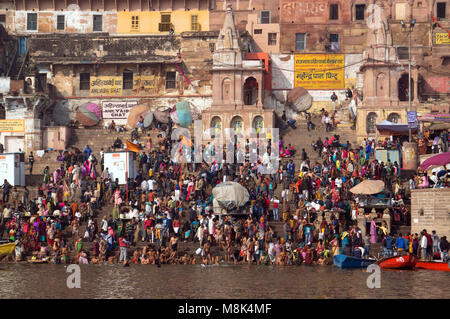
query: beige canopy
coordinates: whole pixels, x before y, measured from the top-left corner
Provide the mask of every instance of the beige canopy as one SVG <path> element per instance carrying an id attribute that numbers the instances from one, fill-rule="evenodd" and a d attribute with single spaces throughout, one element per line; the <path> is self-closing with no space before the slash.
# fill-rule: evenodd
<path id="1" fill-rule="evenodd" d="M 379 193 L 384 190 L 385 184 L 383 181 L 379 180 L 364 180 L 362 182 L 350 189 L 350 192 L 354 194 L 365 195 L 370 195 Z"/>
<path id="2" fill-rule="evenodd" d="M 234 182 L 223 182 L 214 187 L 212 191 L 214 198 L 221 207 L 227 209 L 232 209 L 243 206 L 248 202 L 249 198 L 249 194 L 246 188 L 238 183 Z"/>
<path id="3" fill-rule="evenodd" d="M 130 111 L 128 117 L 127 123 L 130 128 L 136 128 L 138 119 L 142 115 L 145 119 L 146 113 L 150 111 L 150 106 L 146 104 L 141 104 L 133 107 Z"/>

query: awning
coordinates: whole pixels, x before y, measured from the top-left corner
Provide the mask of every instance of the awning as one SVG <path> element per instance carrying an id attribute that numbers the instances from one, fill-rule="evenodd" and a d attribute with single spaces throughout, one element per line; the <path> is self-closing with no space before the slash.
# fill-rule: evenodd
<path id="1" fill-rule="evenodd" d="M 450 122 L 450 114 L 448 113 L 426 113 L 428 114 L 423 114 L 417 118 L 419 119 L 417 120 L 424 122 L 436 122 L 434 121 L 443 122 Z"/>
<path id="2" fill-rule="evenodd" d="M 426 127 L 426 129 L 433 130 L 441 130 L 450 129 L 450 123 L 440 123 L 432 122 L 432 124 Z"/>
<path id="3" fill-rule="evenodd" d="M 401 124 L 393 123 L 389 121 L 384 120 L 381 124 L 377 124 L 376 126 L 378 131 L 388 131 L 398 133 L 408 133 L 409 131 L 409 129 L 408 124 Z M 413 127 L 412 131 L 416 131 L 418 129 L 414 128 Z"/>

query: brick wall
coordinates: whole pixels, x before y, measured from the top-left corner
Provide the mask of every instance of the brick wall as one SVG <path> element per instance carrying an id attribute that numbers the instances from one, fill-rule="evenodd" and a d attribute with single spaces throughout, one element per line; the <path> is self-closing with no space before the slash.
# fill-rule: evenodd
<path id="1" fill-rule="evenodd" d="M 440 237 L 445 235 L 450 239 L 450 188 L 442 188 L 438 189 L 416 189 L 411 191 L 411 229 L 412 233 L 418 233 L 424 229 L 425 229 L 430 233 L 434 229 Z"/>

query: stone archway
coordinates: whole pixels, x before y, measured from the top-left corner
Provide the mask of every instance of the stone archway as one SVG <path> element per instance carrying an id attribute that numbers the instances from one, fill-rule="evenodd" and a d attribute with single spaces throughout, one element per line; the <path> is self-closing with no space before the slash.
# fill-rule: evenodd
<path id="1" fill-rule="evenodd" d="M 242 134 L 243 132 L 244 126 L 244 122 L 241 116 L 234 116 L 231 121 L 230 124 L 230 128 L 231 126 L 232 133 L 238 134 Z"/>
<path id="2" fill-rule="evenodd" d="M 252 128 L 257 132 L 255 133 L 260 133 L 260 132 L 264 127 L 264 121 L 263 117 L 262 117 L 258 115 L 253 120 Z"/>
<path id="3" fill-rule="evenodd" d="M 377 114 L 373 112 L 371 112 L 367 115 L 366 120 L 366 131 L 368 134 L 371 133 L 375 133 L 376 131 L 376 126 Z"/>
<path id="4" fill-rule="evenodd" d="M 394 123 L 399 123 L 401 120 L 401 116 L 397 113 L 393 113 L 389 114 L 389 115 L 387 119 L 387 121 Z"/>
<path id="5" fill-rule="evenodd" d="M 409 78 L 408 73 L 403 73 L 398 81 L 398 96 L 400 101 L 408 101 L 409 80 Z M 411 101 L 415 100 L 414 99 L 414 80 L 415 79 L 411 78 Z"/>
<path id="6" fill-rule="evenodd" d="M 244 105 L 256 105 L 258 101 L 258 92 L 259 86 L 257 80 L 253 77 L 248 77 L 245 81 L 243 89 L 244 97 Z"/>
<path id="7" fill-rule="evenodd" d="M 220 117 L 218 116 L 214 116 L 211 120 L 210 126 L 211 130 L 211 135 L 217 136 L 222 134 L 222 121 Z"/>

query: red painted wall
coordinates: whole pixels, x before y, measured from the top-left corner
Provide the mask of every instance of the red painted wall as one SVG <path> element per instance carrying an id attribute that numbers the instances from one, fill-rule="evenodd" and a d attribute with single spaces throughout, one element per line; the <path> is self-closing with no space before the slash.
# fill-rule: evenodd
<path id="1" fill-rule="evenodd" d="M 446 76 L 448 77 L 428 77 L 424 79 L 423 88 L 423 93 L 426 94 L 449 94 L 450 92 L 450 77 Z"/>

